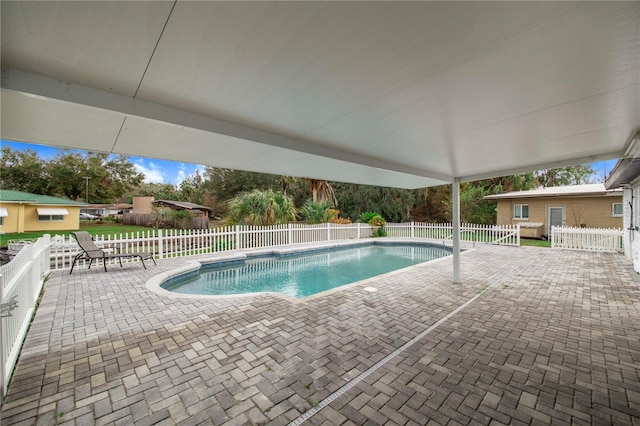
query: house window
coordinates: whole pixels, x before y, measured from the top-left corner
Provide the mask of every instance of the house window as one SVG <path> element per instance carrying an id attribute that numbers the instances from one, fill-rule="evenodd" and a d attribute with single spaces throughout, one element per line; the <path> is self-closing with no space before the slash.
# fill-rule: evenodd
<path id="1" fill-rule="evenodd" d="M 8 216 L 8 212 L 6 208 L 0 207 L 0 226 L 4 226 L 4 217 L 6 217 Z"/>
<path id="2" fill-rule="evenodd" d="M 525 204 L 515 204 L 514 207 L 513 215 L 513 219 L 518 219 L 522 220 L 530 218 L 529 217 L 529 206 Z"/>
<path id="3" fill-rule="evenodd" d="M 623 203 L 612 203 L 612 207 L 611 216 L 614 217 L 622 217 L 623 215 Z"/>
<path id="4" fill-rule="evenodd" d="M 61 221 L 65 218 L 61 215 L 39 215 L 38 218 L 39 221 Z"/>
<path id="5" fill-rule="evenodd" d="M 4 217 L 2 216 L 0 216 L 0 226 L 4 226 Z"/>

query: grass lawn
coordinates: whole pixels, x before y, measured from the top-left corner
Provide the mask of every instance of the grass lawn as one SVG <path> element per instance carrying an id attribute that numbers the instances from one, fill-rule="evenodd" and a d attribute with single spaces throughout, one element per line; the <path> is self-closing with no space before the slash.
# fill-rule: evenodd
<path id="1" fill-rule="evenodd" d="M 538 240 L 536 239 L 520 238 L 521 246 L 527 246 L 546 247 L 551 247 L 551 242 L 547 240 Z"/>
<path id="2" fill-rule="evenodd" d="M 130 232 L 145 231 L 152 229 L 144 227 L 129 225 L 124 225 L 111 222 L 102 222 L 80 221 L 80 230 L 87 231 L 92 235 L 110 235 Z M 58 235 L 68 235 L 75 230 L 68 230 L 64 231 L 43 231 L 19 233 L 0 234 L 0 247 L 5 248 L 9 240 L 30 240 L 38 238 L 45 234 Z"/>

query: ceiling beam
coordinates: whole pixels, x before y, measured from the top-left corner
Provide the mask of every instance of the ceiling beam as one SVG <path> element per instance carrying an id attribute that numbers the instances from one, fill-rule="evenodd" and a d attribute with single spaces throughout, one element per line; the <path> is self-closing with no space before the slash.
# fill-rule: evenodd
<path id="1" fill-rule="evenodd" d="M 166 106 L 70 83 L 56 80 L 12 69 L 13 70 L 2 70 L 2 89 L 17 92 L 27 96 L 43 98 L 48 101 L 71 103 L 95 109 L 108 111 L 155 121 L 228 136 L 276 147 L 338 160 L 389 171 L 439 180 L 445 182 L 452 182 L 454 178 L 445 174 L 417 168 L 409 167 L 386 160 L 324 146 L 299 139 L 292 138 L 234 123 Z"/>

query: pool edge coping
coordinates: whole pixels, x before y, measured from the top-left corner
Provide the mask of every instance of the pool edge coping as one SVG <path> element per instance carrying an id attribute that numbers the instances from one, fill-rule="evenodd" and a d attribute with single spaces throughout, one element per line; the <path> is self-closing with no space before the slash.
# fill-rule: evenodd
<path id="1" fill-rule="evenodd" d="M 145 282 L 145 288 L 153 293 L 172 299 L 184 299 L 215 300 L 246 297 L 267 296 L 274 296 L 295 303 L 305 302 L 341 290 L 349 289 L 358 285 L 364 285 L 372 280 L 412 268 L 420 266 L 424 264 L 412 265 L 334 288 L 322 292 L 299 298 L 276 292 L 259 292 L 219 295 L 204 295 L 180 293 L 173 292 L 162 288 L 162 284 L 171 279 L 184 274 L 197 271 L 206 265 L 244 260 L 251 257 L 272 255 L 281 256 L 297 253 L 301 254 L 317 250 L 372 244 L 384 245 L 397 243 L 441 245 L 451 249 L 439 240 L 416 238 L 388 237 L 383 239 L 371 239 L 349 240 L 295 244 L 267 248 L 247 249 L 239 250 L 233 253 L 223 252 L 209 254 L 201 258 L 188 260 L 187 264 L 155 275 Z M 448 259 L 453 255 L 449 255 L 426 262 L 430 263 Z M 461 247 L 463 253 L 474 251 L 474 247 Z"/>

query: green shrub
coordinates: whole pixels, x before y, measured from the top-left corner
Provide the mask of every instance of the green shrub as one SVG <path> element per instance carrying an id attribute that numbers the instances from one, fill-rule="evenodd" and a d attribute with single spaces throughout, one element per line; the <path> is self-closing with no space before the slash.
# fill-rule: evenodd
<path id="1" fill-rule="evenodd" d="M 387 235 L 387 233 L 384 227 L 381 226 L 373 232 L 372 237 L 386 237 Z"/>
<path id="2" fill-rule="evenodd" d="M 376 212 L 367 212 L 360 215 L 358 221 L 363 223 L 367 223 L 372 226 L 385 226 L 386 222 L 382 215 Z"/>

